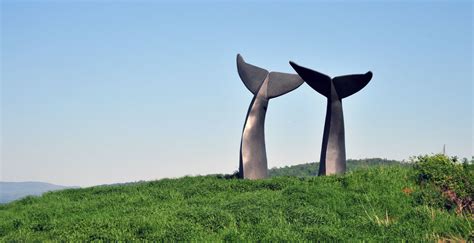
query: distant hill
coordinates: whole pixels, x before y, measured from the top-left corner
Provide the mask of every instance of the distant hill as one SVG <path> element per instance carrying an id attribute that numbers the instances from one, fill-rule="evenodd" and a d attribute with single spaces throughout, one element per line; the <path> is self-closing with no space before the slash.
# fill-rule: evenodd
<path id="1" fill-rule="evenodd" d="M 69 187 L 47 183 L 41 182 L 0 182 L 0 203 L 6 203 L 31 195 L 40 195 L 44 193 L 44 192 L 53 191 L 70 188 L 78 188 L 76 187 Z"/>
<path id="2" fill-rule="evenodd" d="M 315 176 L 318 174 L 319 166 L 319 162 L 312 162 L 314 163 L 299 164 L 297 165 L 281 167 L 277 168 L 275 167 L 269 170 L 269 177 L 282 176 L 295 176 L 302 177 L 311 176 Z M 370 166 L 375 166 L 398 165 L 407 165 L 409 164 L 399 161 L 395 160 L 391 160 L 379 158 L 372 158 L 368 159 L 357 159 L 359 160 L 349 159 L 347 161 L 347 170 L 351 171 L 356 169 L 367 168 Z"/>

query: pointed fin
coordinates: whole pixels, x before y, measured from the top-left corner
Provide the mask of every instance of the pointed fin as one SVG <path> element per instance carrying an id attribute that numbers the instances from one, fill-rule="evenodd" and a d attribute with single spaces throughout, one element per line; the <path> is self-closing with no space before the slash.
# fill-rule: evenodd
<path id="1" fill-rule="evenodd" d="M 331 79 L 330 77 L 326 75 L 310 69 L 300 66 L 295 63 L 291 61 L 290 60 L 290 64 L 293 68 L 298 74 L 308 85 L 321 94 L 327 97 L 331 96 L 330 95 L 331 89 Z"/>
<path id="2" fill-rule="evenodd" d="M 347 97 L 357 92 L 363 88 L 368 84 L 371 79 L 373 75 L 370 71 L 365 74 L 356 74 L 350 75 L 340 76 L 333 78 L 334 85 L 340 99 Z"/>
<path id="3" fill-rule="evenodd" d="M 267 76 L 268 75 L 268 71 L 266 70 L 250 64 L 246 63 L 240 54 L 238 54 L 237 57 L 237 67 L 239 75 L 244 84 L 253 94 L 257 94 L 260 87 Z"/>
<path id="4" fill-rule="evenodd" d="M 299 75 L 295 74 L 284 73 L 278 72 L 270 72 L 267 90 L 267 96 L 269 99 L 277 97 L 289 92 L 297 88 L 304 82 Z"/>

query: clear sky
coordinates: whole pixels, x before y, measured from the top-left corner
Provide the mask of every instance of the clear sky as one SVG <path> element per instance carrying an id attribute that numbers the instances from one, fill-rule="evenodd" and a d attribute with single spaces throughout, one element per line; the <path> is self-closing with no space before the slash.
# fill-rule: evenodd
<path id="1" fill-rule="evenodd" d="M 200 3 L 85 1 L 75 2 L 47 1 L 1 1 L 1 74 L 2 128 L 1 181 L 42 181 L 65 185 L 85 186 L 99 184 L 213 173 L 231 173 L 238 168 L 240 138 L 245 117 L 252 95 L 241 82 L 236 70 L 235 55 L 240 52 L 246 61 L 269 70 L 294 73 L 289 64 L 289 60 L 332 76 L 373 71 L 374 78 L 363 90 L 344 100 L 347 158 L 365 158 L 376 157 L 405 160 L 414 155 L 441 152 L 444 143 L 450 156 L 469 157 L 473 154 L 473 5 L 470 1 L 422 2 L 269 2 L 215 2 Z M 266 141 L 269 167 L 289 165 L 319 160 L 326 105 L 326 100 L 304 83 L 299 89 L 270 101 L 266 119 Z"/>

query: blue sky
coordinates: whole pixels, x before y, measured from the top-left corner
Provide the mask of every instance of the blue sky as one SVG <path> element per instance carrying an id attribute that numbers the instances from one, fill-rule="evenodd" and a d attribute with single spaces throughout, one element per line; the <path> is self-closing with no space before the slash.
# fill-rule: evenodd
<path id="1" fill-rule="evenodd" d="M 405 160 L 414 155 L 441 152 L 444 143 L 450 156 L 470 157 L 473 153 L 473 48 L 473 7 L 471 2 L 305 2 L 242 2 L 238 4 L 218 1 L 201 3 L 82 1 L 74 2 L 44 1 L 1 1 L 2 156 L 1 181 L 43 181 L 66 185 L 89 185 L 213 173 L 230 173 L 237 170 L 241 130 L 252 95 L 237 76 L 235 58 L 238 52 L 250 63 L 271 70 L 294 73 L 288 63 L 289 59 L 332 76 L 373 71 L 374 77 L 364 89 L 343 101 L 346 133 L 347 158 L 378 157 Z M 304 83 L 299 89 L 270 101 L 266 121 L 266 138 L 269 167 L 289 165 L 317 161 L 319 157 L 326 105 L 326 100 Z"/>

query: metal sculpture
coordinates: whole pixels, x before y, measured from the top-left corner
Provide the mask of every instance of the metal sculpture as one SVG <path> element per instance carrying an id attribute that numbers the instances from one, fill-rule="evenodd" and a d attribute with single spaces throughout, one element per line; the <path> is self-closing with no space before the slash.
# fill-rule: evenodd
<path id="1" fill-rule="evenodd" d="M 320 160 L 319 175 L 326 175 L 344 173 L 346 169 L 345 138 L 344 131 L 344 124 L 342 104 L 342 99 L 347 97 L 359 91 L 368 84 L 372 77 L 372 71 L 365 74 L 356 74 L 336 77 L 331 79 L 329 76 L 307 68 L 298 65 L 290 61 L 290 64 L 307 84 L 319 93 L 327 97 L 327 107 Z"/>
<path id="2" fill-rule="evenodd" d="M 254 95 L 249 107 L 242 134 L 240 151 L 239 172 L 239 177 L 249 179 L 258 179 L 267 177 L 267 163 L 264 132 L 264 122 L 269 100 L 270 99 L 280 96 L 293 90 L 300 86 L 304 81 L 298 75 L 276 72 L 269 72 L 266 70 L 252 65 L 245 62 L 239 53 L 237 56 L 237 69 L 240 77 L 244 84 Z"/>

